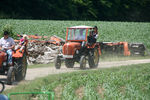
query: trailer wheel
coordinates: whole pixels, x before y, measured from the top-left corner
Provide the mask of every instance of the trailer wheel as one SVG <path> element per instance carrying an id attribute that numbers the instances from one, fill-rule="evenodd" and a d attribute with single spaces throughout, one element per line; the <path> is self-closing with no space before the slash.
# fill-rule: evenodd
<path id="1" fill-rule="evenodd" d="M 16 81 L 20 81 L 25 79 L 27 67 L 27 60 L 25 52 L 23 56 L 23 57 L 16 60 L 15 64 L 16 72 L 15 76 L 16 80 Z"/>
<path id="2" fill-rule="evenodd" d="M 83 54 L 83 56 L 81 56 L 80 61 L 80 67 L 81 69 L 85 69 L 86 67 L 86 58 Z"/>
<path id="3" fill-rule="evenodd" d="M 7 84 L 10 85 L 15 81 L 15 71 L 14 67 L 10 67 L 7 74 Z"/>
<path id="4" fill-rule="evenodd" d="M 60 69 L 61 65 L 61 61 L 60 56 L 57 55 L 55 59 L 55 67 L 56 69 Z"/>
<path id="5" fill-rule="evenodd" d="M 67 68 L 73 68 L 74 64 L 75 63 L 73 59 L 65 59 L 65 64 Z"/>
<path id="6" fill-rule="evenodd" d="M 99 59 L 99 55 L 98 48 L 94 48 L 94 50 L 91 50 L 88 56 L 89 67 L 92 68 L 94 68 L 98 67 Z"/>

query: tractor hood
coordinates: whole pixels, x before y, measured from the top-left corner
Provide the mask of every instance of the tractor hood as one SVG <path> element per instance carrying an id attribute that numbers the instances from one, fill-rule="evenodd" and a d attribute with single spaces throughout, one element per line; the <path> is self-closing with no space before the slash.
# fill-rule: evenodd
<path id="1" fill-rule="evenodd" d="M 81 43 L 77 42 L 67 42 L 69 43 L 65 43 L 63 47 L 63 55 L 65 55 L 72 56 L 71 58 L 72 58 L 75 52 L 76 50 L 81 48 Z"/>

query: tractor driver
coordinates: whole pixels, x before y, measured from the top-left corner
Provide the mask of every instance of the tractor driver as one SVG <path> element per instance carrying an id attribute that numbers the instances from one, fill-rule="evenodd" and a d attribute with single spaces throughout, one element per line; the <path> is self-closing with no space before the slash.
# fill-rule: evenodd
<path id="1" fill-rule="evenodd" d="M 93 34 L 94 39 L 94 41 L 95 43 L 98 37 L 98 30 L 97 26 L 94 26 L 94 30 L 92 36 Z"/>
<path id="2" fill-rule="evenodd" d="M 0 40 L 0 50 L 4 50 L 8 55 L 8 63 L 11 67 L 12 63 L 12 50 L 15 46 L 15 42 L 14 42 L 13 38 L 9 37 L 9 32 L 8 31 L 4 31 L 4 38 L 3 36 Z"/>
<path id="3" fill-rule="evenodd" d="M 88 42 L 91 43 L 96 43 L 96 41 L 98 37 L 98 30 L 97 26 L 94 26 L 94 28 L 91 32 L 90 30 L 90 33 L 88 37 Z"/>

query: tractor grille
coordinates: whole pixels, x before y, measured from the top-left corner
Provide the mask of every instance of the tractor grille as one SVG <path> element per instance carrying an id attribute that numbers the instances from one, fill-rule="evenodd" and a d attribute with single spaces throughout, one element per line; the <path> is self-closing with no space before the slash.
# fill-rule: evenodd
<path id="1" fill-rule="evenodd" d="M 67 44 L 63 46 L 63 54 L 66 55 L 73 55 L 74 53 L 74 48 L 68 44 Z"/>

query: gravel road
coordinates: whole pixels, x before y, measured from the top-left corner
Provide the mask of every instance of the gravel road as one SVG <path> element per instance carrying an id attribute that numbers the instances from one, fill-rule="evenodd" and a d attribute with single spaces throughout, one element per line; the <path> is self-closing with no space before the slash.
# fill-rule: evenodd
<path id="1" fill-rule="evenodd" d="M 74 68 L 67 68 L 64 66 L 61 67 L 61 69 L 55 69 L 55 67 L 49 67 L 39 68 L 35 68 L 27 69 L 27 72 L 26 77 L 24 82 L 27 81 L 33 80 L 37 78 L 46 76 L 51 74 L 55 74 L 64 73 L 77 71 L 81 70 L 79 68 L 79 64 L 76 64 Z M 106 68 L 117 67 L 122 66 L 135 64 L 150 63 L 150 59 L 144 59 L 140 60 L 135 60 L 119 61 L 104 62 L 100 62 L 98 67 L 97 69 L 102 68 Z M 13 88 L 11 87 L 15 87 L 20 83 L 15 83 L 12 85 L 7 85 L 5 86 L 5 90 L 8 89 Z M 5 80 L 6 78 L 6 76 L 0 76 L 1 81 L 2 80 Z M 88 68 L 86 69 L 90 70 Z M 92 69 L 95 70 L 96 70 L 96 69 Z M 86 66 L 88 67 L 88 65 Z"/>

